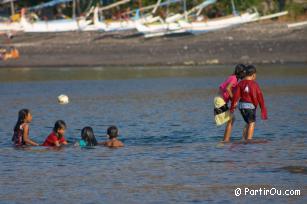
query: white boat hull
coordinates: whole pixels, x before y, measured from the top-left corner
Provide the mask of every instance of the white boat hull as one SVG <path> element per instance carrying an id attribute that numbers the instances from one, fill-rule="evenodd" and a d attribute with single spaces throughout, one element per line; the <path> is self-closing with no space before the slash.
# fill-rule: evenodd
<path id="1" fill-rule="evenodd" d="M 66 20 L 61 20 L 43 21 L 39 21 L 31 23 L 26 20 L 27 19 L 22 18 L 21 23 L 24 32 L 37 32 L 41 33 L 46 32 L 59 32 L 78 31 L 82 30 L 86 27 L 87 27 L 90 22 L 82 19 L 80 20 L 70 20 L 72 19 Z"/>

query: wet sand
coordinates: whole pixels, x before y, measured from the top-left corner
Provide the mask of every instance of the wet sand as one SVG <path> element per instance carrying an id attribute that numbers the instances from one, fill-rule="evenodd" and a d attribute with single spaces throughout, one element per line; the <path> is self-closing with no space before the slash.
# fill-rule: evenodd
<path id="1" fill-rule="evenodd" d="M 289 29 L 285 23 L 279 23 L 272 21 L 258 23 L 253 23 L 246 25 L 221 31 L 212 32 L 196 36 L 164 37 L 152 39 L 145 39 L 141 36 L 134 36 L 134 32 L 108 34 L 100 32 L 79 32 L 47 34 L 18 34 L 9 44 L 5 44 L 5 40 L 2 35 L 0 42 L 4 45 L 9 45 L 16 46 L 20 51 L 21 57 L 17 60 L 0 61 L 0 67 L 55 67 L 63 66 L 67 67 L 102 66 L 117 66 L 121 67 L 130 66 L 153 66 L 186 65 L 225 64 L 234 64 L 239 62 L 252 63 L 307 63 L 307 27 L 303 28 Z"/>

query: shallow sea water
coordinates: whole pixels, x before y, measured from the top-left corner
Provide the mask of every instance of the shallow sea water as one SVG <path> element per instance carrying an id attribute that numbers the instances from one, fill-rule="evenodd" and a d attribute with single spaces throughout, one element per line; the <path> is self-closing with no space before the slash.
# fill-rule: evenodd
<path id="1" fill-rule="evenodd" d="M 232 67 L 221 66 L 186 68 L 188 67 L 154 68 L 72 68 L 0 69 L 0 173 L 0 203 L 205 203 L 209 202 L 222 203 L 282 203 L 307 203 L 307 154 L 306 150 L 307 122 L 307 64 L 301 65 L 273 65 L 259 66 L 257 80 L 264 93 L 269 115 L 269 121 L 260 121 L 259 109 L 254 138 L 268 140 L 266 144 L 235 144 L 217 145 L 223 136 L 224 127 L 216 127 L 213 120 L 213 98 L 217 92 L 217 87 L 232 71 Z M 105 133 L 108 125 L 117 125 L 120 130 L 120 139 L 125 143 L 125 147 L 120 149 L 110 149 L 102 147 L 83 149 L 71 145 L 60 149 L 50 149 L 39 147 L 17 149 L 11 146 L 12 129 L 17 119 L 17 112 L 23 108 L 29 108 L 34 116 L 30 128 L 30 138 L 42 144 L 57 119 L 64 119 L 68 126 L 66 137 L 71 143 L 80 138 L 80 130 L 85 126 L 92 126 L 99 141 L 106 140 Z M 266 195 L 255 194 L 255 190 L 272 190 L 300 190 L 300 196 Z M 232 136 L 233 141 L 239 141 L 244 123 L 236 110 L 236 121 Z M 66 105 L 58 105 L 57 96 L 63 93 L 68 94 L 71 102 Z M 242 195 L 237 197 L 234 191 L 238 188 L 242 188 Z M 244 196 L 245 188 L 251 192 Z"/>

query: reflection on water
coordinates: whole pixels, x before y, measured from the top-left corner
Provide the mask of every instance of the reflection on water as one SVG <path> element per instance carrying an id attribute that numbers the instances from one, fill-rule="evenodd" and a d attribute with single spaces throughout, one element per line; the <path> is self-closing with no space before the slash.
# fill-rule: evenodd
<path id="1" fill-rule="evenodd" d="M 241 144 L 217 145 L 223 134 L 223 128 L 215 128 L 212 115 L 212 101 L 219 83 L 232 72 L 232 68 L 222 66 L 212 67 L 157 69 L 144 68 L 130 69 L 115 68 L 110 70 L 101 68 L 91 69 L 4 69 L 0 69 L 0 98 L 1 102 L 0 115 L 0 170 L 2 174 L 0 178 L 0 203 L 54 203 L 54 197 L 61 203 L 145 203 L 236 202 L 273 202 L 306 203 L 306 139 L 307 131 L 305 127 L 307 115 L 304 105 L 307 101 L 307 65 L 285 65 L 276 67 L 265 66 L 258 69 L 258 81 L 264 92 L 269 114 L 269 121 L 258 120 L 255 135 L 256 139 L 266 139 L 268 143 L 249 145 Z M 31 137 L 36 141 L 42 143 L 50 131 L 55 120 L 62 119 L 68 124 L 67 139 L 73 142 L 80 138 L 80 129 L 85 126 L 92 126 L 99 141 L 105 140 L 105 129 L 114 123 L 119 127 L 122 139 L 127 146 L 122 149 L 108 149 L 101 147 L 82 149 L 71 146 L 55 150 L 46 149 L 42 147 L 21 149 L 11 148 L 10 141 L 18 110 L 25 107 L 30 108 L 33 114 L 33 121 L 31 125 Z M 300 189 L 302 196 L 258 196 L 257 200 L 250 196 L 236 197 L 233 192 L 237 187 L 255 189 L 263 188 Z M 240 116 L 237 112 L 233 140 L 240 140 L 241 130 L 244 124 Z M 64 93 L 70 97 L 71 103 L 67 105 L 57 105 L 57 96 Z"/>

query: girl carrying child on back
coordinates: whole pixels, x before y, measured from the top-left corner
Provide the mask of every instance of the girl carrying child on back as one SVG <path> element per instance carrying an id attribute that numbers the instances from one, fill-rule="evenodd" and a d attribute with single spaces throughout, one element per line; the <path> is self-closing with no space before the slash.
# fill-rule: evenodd
<path id="1" fill-rule="evenodd" d="M 66 125 L 64 121 L 60 120 L 57 120 L 55 124 L 53 130 L 50 134 L 46 139 L 44 143 L 43 142 L 43 146 L 54 146 L 59 147 L 63 145 L 67 145 L 68 144 L 65 138 L 64 137 L 65 132 L 66 128 Z"/>
<path id="2" fill-rule="evenodd" d="M 31 123 L 32 119 L 32 115 L 29 109 L 23 109 L 19 111 L 18 115 L 18 119 L 14 128 L 14 133 L 12 139 L 12 140 L 16 146 L 30 145 L 35 146 L 39 146 L 39 144 L 33 141 L 29 138 L 29 124 Z"/>
<path id="3" fill-rule="evenodd" d="M 90 127 L 84 127 L 81 131 L 81 140 L 79 140 L 79 141 L 75 143 L 75 146 L 85 147 L 92 146 L 96 146 L 98 144 L 96 139 L 94 135 L 93 129 Z"/>
<path id="4" fill-rule="evenodd" d="M 243 79 L 245 76 L 245 65 L 241 64 L 237 64 L 235 68 L 234 73 L 227 78 L 219 87 L 219 96 L 215 97 L 214 100 L 214 112 L 216 124 L 219 126 L 227 122 L 224 134 L 223 142 L 229 142 L 233 125 L 235 119 L 233 114 L 230 113 L 228 106 L 228 102 L 232 100 L 233 96 L 233 94 L 237 86 L 239 80 Z"/>

